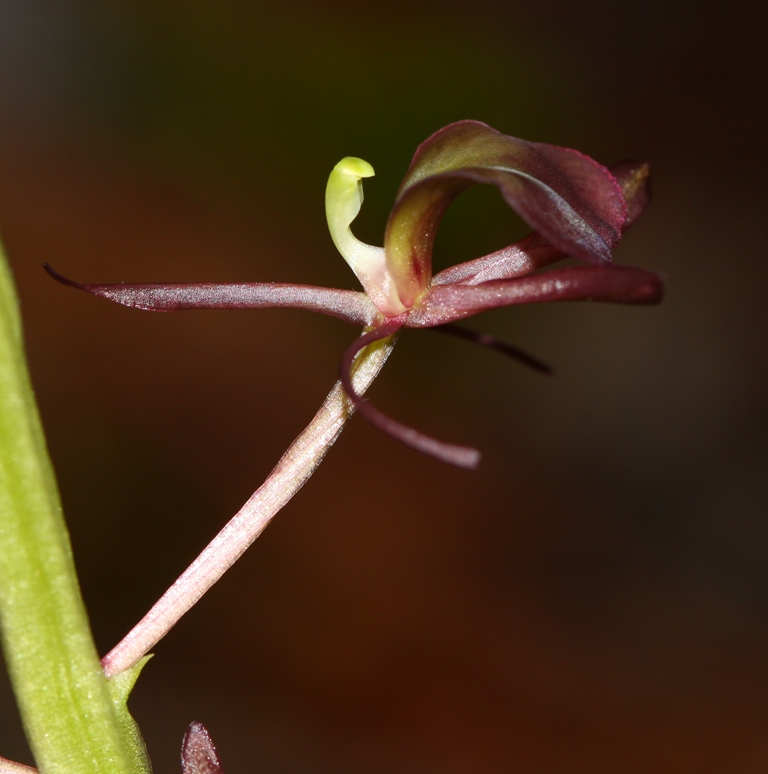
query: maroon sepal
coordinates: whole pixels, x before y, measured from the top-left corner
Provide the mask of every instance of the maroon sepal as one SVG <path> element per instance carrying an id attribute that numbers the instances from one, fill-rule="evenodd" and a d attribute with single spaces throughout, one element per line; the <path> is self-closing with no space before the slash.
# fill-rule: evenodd
<path id="1" fill-rule="evenodd" d="M 430 288 L 419 306 L 411 312 L 406 323 L 406 327 L 431 327 L 451 322 L 495 308 L 520 304 L 559 301 L 588 300 L 629 304 L 654 304 L 661 301 L 663 294 L 663 279 L 655 273 L 636 268 L 613 266 L 598 267 L 590 266 L 553 270 L 534 275 L 487 282 L 478 285 L 456 284 L 440 285 Z"/>
<path id="2" fill-rule="evenodd" d="M 355 324 L 369 325 L 377 315 L 376 308 L 363 292 L 285 283 L 200 283 L 86 284 L 76 282 L 60 274 L 47 264 L 43 264 L 46 271 L 59 282 L 116 303 L 146 311 L 164 312 L 203 309 L 228 309 L 295 308 L 327 314 Z"/>

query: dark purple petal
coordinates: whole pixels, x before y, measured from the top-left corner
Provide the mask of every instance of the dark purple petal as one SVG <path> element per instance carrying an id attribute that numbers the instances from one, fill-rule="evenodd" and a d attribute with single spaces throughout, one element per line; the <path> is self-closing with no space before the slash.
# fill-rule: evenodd
<path id="1" fill-rule="evenodd" d="M 634 304 L 654 304 L 661 300 L 663 293 L 663 282 L 660 276 L 652 272 L 628 267 L 608 266 L 604 267 L 574 267 L 544 272 L 540 274 L 506 280 L 498 280 L 476 285 L 453 284 L 433 287 L 411 312 L 406 323 L 406 327 L 428 327 L 440 325 L 474 315 L 489 309 L 517 304 L 556 301 L 587 300 Z"/>
<path id="2" fill-rule="evenodd" d="M 182 774 L 223 774 L 223 770 L 219 761 L 216 750 L 204 725 L 198 722 L 193 722 L 187 731 L 183 741 L 181 754 Z"/>
<path id="3" fill-rule="evenodd" d="M 348 396 L 356 409 L 364 419 L 382 432 L 416 450 L 442 461 L 462 468 L 473 469 L 477 468 L 480 458 L 480 452 L 473 448 L 446 443 L 424 434 L 391 418 L 374 407 L 355 392 L 350 375 L 350 371 L 356 354 L 368 344 L 391 335 L 401 328 L 402 322 L 386 324 L 358 338 L 346 351 L 340 364 L 340 379 Z"/>
<path id="4" fill-rule="evenodd" d="M 517 347 L 488 334 L 477 332 L 451 323 L 433 327 L 431 330 L 465 340 L 494 350 L 542 373 L 553 375 L 553 369 L 535 357 Z"/>
<path id="5" fill-rule="evenodd" d="M 607 169 L 588 157 L 572 150 L 546 144 L 529 142 L 504 135 L 480 122 L 462 121 L 441 129 L 419 147 L 399 191 L 397 200 L 389 220 L 385 243 L 388 265 L 396 281 L 401 298 L 406 305 L 411 305 L 430 279 L 432 248 L 437 227 L 448 205 L 459 193 L 477 182 L 497 185 L 505 199 L 545 240 L 566 253 L 591 263 L 600 264 L 610 261 L 612 249 L 618 241 L 626 214 L 624 199 L 616 181 Z"/>
<path id="6" fill-rule="evenodd" d="M 229 283 L 223 284 L 205 283 L 95 284 L 79 283 L 66 278 L 45 264 L 46 270 L 61 283 L 126 306 L 149 311 L 165 312 L 198 309 L 247 309 L 283 307 L 303 309 L 330 315 L 355 324 L 370 325 L 377 317 L 377 310 L 365 294 L 357 291 L 341 290 L 305 285 L 274 283 Z"/>

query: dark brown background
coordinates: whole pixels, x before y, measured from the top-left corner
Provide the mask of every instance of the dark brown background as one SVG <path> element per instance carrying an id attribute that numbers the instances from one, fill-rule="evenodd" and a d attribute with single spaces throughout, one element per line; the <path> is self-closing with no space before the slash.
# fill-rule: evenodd
<path id="1" fill-rule="evenodd" d="M 654 165 L 655 203 L 617 251 L 616 261 L 663 271 L 669 296 L 659 309 L 572 305 L 503 309 L 472 322 L 528 348 L 558 368 L 550 380 L 488 353 L 428 332 L 406 333 L 372 394 L 379 406 L 443 438 L 474 444 L 486 453 L 479 473 L 458 472 L 406 450 L 355 419 L 318 473 L 239 564 L 159 646 L 131 700 L 159 774 L 175 772 L 182 732 L 193 718 L 207 723 L 229 772 L 609 773 L 764 772 L 768 766 L 768 406 L 764 86 L 757 56 L 766 26 L 749 4 L 568 2 L 284 2 L 114 3 L 5 0 L 0 7 L 0 226 L 21 294 L 31 366 L 99 647 L 104 652 L 120 638 L 260 482 L 333 384 L 339 355 L 356 332 L 338 321 L 292 311 L 150 315 L 118 308 L 57 286 L 39 268 L 43 260 L 84 281 L 293 281 L 355 288 L 324 227 L 323 194 L 327 173 L 344 154 L 361 155 L 376 167 L 357 232 L 379 243 L 394 192 L 418 142 L 449 121 L 474 117 L 517 136 L 579 148 L 606 163 L 633 156 Z M 449 212 L 436 249 L 439 267 L 500 247 L 524 230 L 491 190 L 467 193 Z M 8 687 L 0 684 L 0 754 L 29 761 Z"/>

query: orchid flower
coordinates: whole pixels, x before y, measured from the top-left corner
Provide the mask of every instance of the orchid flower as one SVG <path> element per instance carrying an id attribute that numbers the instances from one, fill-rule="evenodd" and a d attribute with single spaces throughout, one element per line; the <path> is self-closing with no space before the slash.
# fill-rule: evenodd
<path id="1" fill-rule="evenodd" d="M 340 379 L 356 410 L 374 426 L 417 450 L 462 467 L 476 468 L 481 454 L 475 449 L 441 442 L 392 419 L 364 401 L 350 380 L 350 367 L 359 350 L 404 328 L 443 327 L 444 331 L 469 338 L 525 358 L 508 345 L 452 325 L 456 321 L 496 307 L 547 301 L 591 300 L 638 304 L 656 303 L 662 298 L 662 280 L 655 274 L 640 269 L 612 266 L 610 256 L 623 231 L 641 214 L 649 199 L 647 164 L 623 163 L 609 170 L 578 151 L 509 137 L 477 121 L 463 121 L 447 126 L 430 137 L 418 149 L 402 183 L 387 225 L 384 247 L 368 245 L 355 238 L 350 228 L 363 203 L 362 179 L 375 175 L 371 165 L 359 158 L 346 157 L 333 169 L 326 188 L 326 213 L 332 240 L 363 286 L 364 292 L 291 284 L 263 283 L 209 284 L 135 284 L 101 285 L 74 283 L 49 269 L 58 280 L 127 306 L 154 311 L 295 307 L 328 314 L 365 327 L 365 332 L 348 349 L 341 360 Z M 432 250 L 437 228 L 447 207 L 458 194 L 476 183 L 495 184 L 506 201 L 535 231 L 507 248 L 432 275 Z M 588 264 L 540 273 L 535 271 L 569 255 Z"/>
<path id="2" fill-rule="evenodd" d="M 657 303 L 661 298 L 664 284 L 658 275 L 641 269 L 611 266 L 611 255 L 622 234 L 639 216 L 649 201 L 648 165 L 628 161 L 609 170 L 578 151 L 508 137 L 478 121 L 462 121 L 443 128 L 420 145 L 401 185 L 387 225 L 383 248 L 359 242 L 349 229 L 363 203 L 362 180 L 373 175 L 372 166 L 359 158 L 346 157 L 334 167 L 326 188 L 326 211 L 331 237 L 361 283 L 364 292 L 293 284 L 261 283 L 213 284 L 77 284 L 46 267 L 61 282 L 123 305 L 151 311 L 293 307 L 327 314 L 365 328 L 340 359 L 340 378 L 312 421 L 286 452 L 264 483 L 128 635 L 101 662 L 107 676 L 117 675 L 138 662 L 249 547 L 273 517 L 308 480 L 354 410 L 384 432 L 418 450 L 460 467 L 476 468 L 480 457 L 478 450 L 438 441 L 381 413 L 362 397 L 381 369 L 392 348 L 395 336 L 402 328 L 434 328 L 484 344 L 543 368 L 541 364 L 496 339 L 455 326 L 456 321 L 496 307 L 548 301 L 589 300 L 636 304 Z M 445 210 L 457 195 L 477 182 L 496 185 L 505 200 L 535 230 L 529 236 L 501 250 L 432 275 L 432 252 L 436 231 Z M 538 271 L 570 255 L 584 265 Z"/>
<path id="3" fill-rule="evenodd" d="M 657 303 L 664 288 L 660 276 L 640 269 L 612 266 L 611 255 L 624 231 L 637 219 L 649 201 L 648 165 L 628 161 L 609 170 L 577 151 L 508 137 L 480 122 L 460 121 L 437 132 L 418 148 L 390 213 L 383 248 L 356 240 L 350 228 L 363 203 L 362 180 L 373 175 L 373 167 L 359 158 L 346 157 L 333 169 L 326 190 L 326 209 L 331 238 L 363 286 L 363 292 L 276 283 L 99 285 L 77 283 L 45 267 L 59 281 L 124 305 L 151 311 L 280 307 L 295 307 L 328 314 L 364 327 L 362 335 L 343 353 L 338 381 L 311 422 L 295 440 L 262 485 L 145 616 L 101 662 L 107 685 L 93 669 L 94 655 L 71 564 L 71 554 L 62 522 L 43 521 L 46 495 L 51 515 L 60 511 L 43 457 L 11 447 L 14 470 L 26 481 L 41 475 L 49 494 L 32 494 L 15 482 L 8 500 L 24 517 L 13 523 L 12 540 L 36 577 L 41 563 L 55 568 L 29 592 L 31 574 L 10 576 L 24 581 L 6 584 L 27 596 L 6 595 L 4 609 L 54 611 L 55 615 L 15 618 L 11 628 L 20 643 L 46 638 L 45 648 L 16 655 L 16 663 L 29 662 L 17 684 L 25 685 L 27 705 L 50 704 L 28 724 L 37 738 L 56 737 L 40 761 L 54 749 L 58 760 L 72 761 L 72 749 L 88 748 L 78 760 L 78 771 L 90 770 L 95 747 L 108 768 L 149 771 L 138 734 L 125 707 L 127 696 L 147 658 L 143 657 L 247 549 L 273 517 L 309 479 L 355 409 L 378 428 L 413 448 L 460 467 L 475 468 L 479 462 L 479 451 L 436 440 L 381 413 L 362 398 L 392 350 L 396 334 L 403 328 L 432 328 L 483 344 L 546 371 L 541 363 L 495 338 L 456 327 L 455 322 L 495 307 L 546 301 L 591 300 L 638 304 Z M 476 183 L 491 183 L 534 230 L 528 237 L 498 251 L 432 275 L 432 251 L 437 228 L 447 207 L 458 194 Z M 221 762 L 205 726 L 193 722 L 184 738 L 181 754 L 182 774 L 223 774 Z M 43 447 L 22 360 L 8 368 L 9 403 L 29 404 L 7 425 L 27 437 L 21 445 Z M 41 692 L 37 664 L 48 662 L 46 674 L 67 673 L 54 690 Z M 0 757 L 0 774 L 36 774 L 36 769 Z M 60 706 L 76 716 L 74 726 L 52 724 Z M 581 262 L 579 266 L 540 271 L 566 256 Z M 17 318 L 7 328 L 20 352 Z M 76 727 L 70 747 L 62 744 L 62 731 Z M 3 357 L 9 362 L 20 357 L 14 348 L 5 346 Z M 55 618 L 55 635 L 30 638 L 30 632 L 45 633 Z M 25 602 L 49 596 L 57 598 L 40 606 Z M 94 699 L 101 690 L 104 709 Z M 4 283 L 5 302 L 11 298 Z"/>

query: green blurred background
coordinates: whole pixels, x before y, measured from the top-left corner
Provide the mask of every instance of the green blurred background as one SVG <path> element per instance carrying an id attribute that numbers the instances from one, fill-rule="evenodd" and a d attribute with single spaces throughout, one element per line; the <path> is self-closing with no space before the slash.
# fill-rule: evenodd
<path id="1" fill-rule="evenodd" d="M 578 148 L 606 163 L 634 156 L 654 165 L 655 203 L 617 250 L 616 261 L 665 272 L 669 296 L 658 309 L 569 304 L 500 310 L 471 321 L 553 363 L 557 378 L 542 377 L 492 354 L 429 332 L 406 332 L 371 395 L 381 408 L 442 438 L 477 445 L 486 455 L 478 473 L 459 472 L 413 453 L 354 419 L 317 474 L 237 566 L 160 645 L 131 700 L 159 774 L 178 772 L 178 748 L 189 721 L 207 723 L 228 773 L 249 772 L 587 773 L 764 772 L 768 767 L 768 480 L 766 325 L 765 91 L 759 61 L 765 22 L 750 4 L 538 0 L 423 2 L 134 2 L 4 0 L 0 5 L 0 227 L 22 297 L 30 361 L 99 649 L 107 652 L 257 486 L 315 410 L 334 381 L 339 356 L 357 332 L 337 320 L 289 310 L 151 315 L 116 307 L 57 286 L 40 269 L 44 261 L 83 281 L 290 281 L 353 288 L 355 281 L 326 234 L 323 203 L 326 175 L 343 155 L 359 155 L 374 164 L 357 235 L 379 244 L 396 188 L 418 143 L 447 122 L 474 117 L 516 136 Z M 466 193 L 449 211 L 437 245 L 438 268 L 504 246 L 525 230 L 490 189 Z M 30 761 L 4 674 L 0 679 L 0 755 Z"/>

